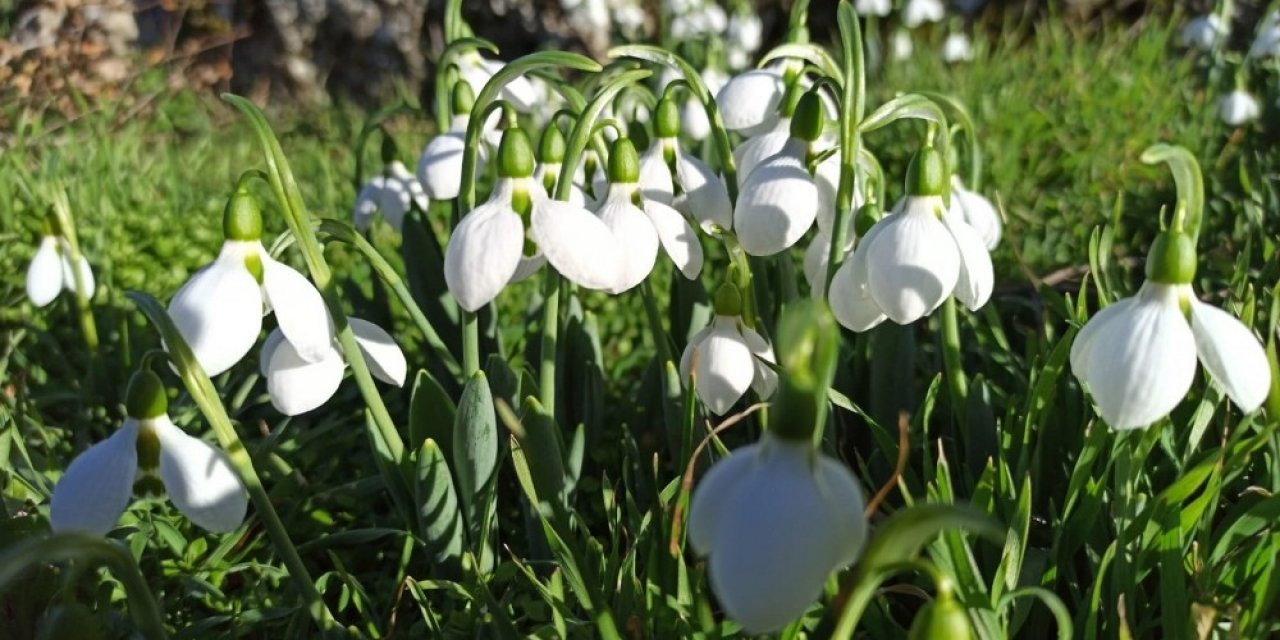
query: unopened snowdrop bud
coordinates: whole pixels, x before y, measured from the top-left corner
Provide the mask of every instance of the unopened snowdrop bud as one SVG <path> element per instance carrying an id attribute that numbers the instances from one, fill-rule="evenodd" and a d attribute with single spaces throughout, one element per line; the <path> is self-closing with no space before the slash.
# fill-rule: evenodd
<path id="1" fill-rule="evenodd" d="M 1180 32 L 1179 41 L 1182 46 L 1195 48 L 1204 51 L 1209 51 L 1227 36 L 1229 27 L 1219 15 L 1212 13 L 1194 18 L 1185 25 Z"/>
<path id="2" fill-rule="evenodd" d="M 1218 105 L 1219 116 L 1224 123 L 1230 126 L 1237 127 L 1251 122 L 1259 117 L 1261 112 L 1260 107 L 1256 99 L 1246 90 L 1237 88 L 1227 95 L 1221 98 Z"/>
<path id="3" fill-rule="evenodd" d="M 903 25 L 909 28 L 914 28 L 926 22 L 940 22 L 945 16 L 945 8 L 941 0 L 908 0 L 902 11 L 901 18 Z"/>
<path id="4" fill-rule="evenodd" d="M 734 228 L 744 251 L 752 255 L 774 255 L 794 245 L 809 229 L 817 218 L 822 200 L 819 188 L 807 165 L 811 142 L 822 134 L 823 114 L 819 97 L 812 90 L 801 98 L 791 123 L 791 136 L 780 151 L 755 167 L 744 183 L 734 213 Z"/>
<path id="5" fill-rule="evenodd" d="M 774 351 L 765 339 L 744 323 L 741 317 L 743 307 L 742 296 L 736 285 L 727 282 L 717 291 L 714 301 L 715 318 L 711 325 L 698 332 L 689 342 L 682 354 L 679 367 L 682 379 L 689 383 L 691 376 L 699 399 L 716 415 L 726 414 L 748 390 L 753 388 L 762 399 L 770 398 L 777 386 L 777 376 L 765 362 L 774 363 Z"/>
<path id="6" fill-rule="evenodd" d="M 973 60 L 972 48 L 969 37 L 963 33 L 951 33 L 944 41 L 942 51 L 942 56 L 944 61 L 950 63 L 965 62 Z"/>
<path id="7" fill-rule="evenodd" d="M 284 334 L 306 360 L 319 360 L 329 348 L 333 335 L 323 299 L 310 280 L 292 268 L 272 258 L 261 243 L 261 216 L 255 197 L 241 185 L 229 201 L 224 214 L 225 241 L 217 259 L 191 277 L 172 298 L 168 310 L 174 322 L 207 374 L 213 376 L 230 368 L 246 354 L 256 341 L 261 329 L 264 312 L 274 312 Z"/>
<path id="8" fill-rule="evenodd" d="M 737 450 L 713 465 L 694 491 L 688 519 L 689 541 L 695 551 L 709 556 L 709 575 L 712 588 L 726 613 L 752 635 L 776 631 L 803 614 L 818 598 L 830 573 L 855 561 L 867 536 L 861 486 L 844 464 L 815 450 L 813 440 L 815 412 L 802 409 L 798 414 L 779 398 L 771 415 L 771 427 L 758 443 Z M 782 321 L 786 332 L 787 318 L 803 314 L 798 323 L 827 335 L 799 341 L 783 360 L 784 380 L 796 374 L 806 380 L 793 386 L 808 395 L 821 387 L 822 405 L 834 366 L 824 367 L 838 339 L 828 313 L 820 303 L 789 311 Z M 787 363 L 799 362 L 809 370 L 793 370 Z M 811 397 L 808 404 L 819 404 Z"/>
<path id="9" fill-rule="evenodd" d="M 955 599 L 949 585 L 939 589 L 937 597 L 923 606 L 917 613 L 908 633 L 908 640 L 969 640 L 973 635 L 968 613 L 962 605 Z"/>
<path id="10" fill-rule="evenodd" d="M 247 497 L 241 481 L 220 450 L 187 434 L 173 424 L 167 415 L 167 400 L 164 386 L 154 373 L 144 370 L 134 374 L 126 392 L 127 417 L 120 429 L 107 439 L 91 447 L 73 461 L 55 488 L 52 497 L 50 519 L 54 532 L 74 531 L 103 536 L 111 531 L 134 495 L 143 498 L 167 495 L 177 508 L 197 525 L 214 532 L 230 531 L 242 524 L 247 506 Z"/>

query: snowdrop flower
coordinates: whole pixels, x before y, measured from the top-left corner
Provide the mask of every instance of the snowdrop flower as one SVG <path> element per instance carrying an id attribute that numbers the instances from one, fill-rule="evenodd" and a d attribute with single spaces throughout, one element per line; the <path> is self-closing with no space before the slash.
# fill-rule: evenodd
<path id="1" fill-rule="evenodd" d="M 926 22 L 940 22 L 945 16 L 945 8 L 941 0 L 909 0 L 902 11 L 901 18 L 903 25 L 909 28 L 914 28 Z"/>
<path id="2" fill-rule="evenodd" d="M 914 48 L 913 42 L 909 32 L 904 29 L 897 29 L 891 37 L 891 55 L 894 60 L 905 60 L 910 58 L 913 52 Z"/>
<path id="3" fill-rule="evenodd" d="M 463 158 L 466 146 L 466 134 L 469 124 L 469 115 L 474 104 L 474 95 L 466 82 L 459 82 L 453 86 L 452 103 L 453 116 L 449 131 L 436 136 L 427 144 L 418 160 L 416 174 L 428 197 L 437 201 L 457 198 L 461 186 Z M 477 174 L 483 171 L 486 150 L 481 146 L 477 155 Z M 495 110 L 486 128 L 500 117 L 499 112 Z"/>
<path id="4" fill-rule="evenodd" d="M 1259 58 L 1280 56 L 1280 8 L 1268 14 L 1261 24 L 1248 53 L 1249 57 Z"/>
<path id="5" fill-rule="evenodd" d="M 397 232 L 401 231 L 405 214 L 415 205 L 424 213 L 427 209 L 429 201 L 421 183 L 400 161 L 392 160 L 386 164 L 383 173 L 373 177 L 359 190 L 353 210 L 354 224 L 358 230 L 365 231 L 371 226 L 376 215 L 380 213 L 383 217 Z"/>
<path id="6" fill-rule="evenodd" d="M 1198 357 L 1211 377 L 1246 414 L 1256 410 L 1266 398 L 1270 389 L 1270 369 L 1262 346 L 1249 328 L 1226 312 L 1198 300 L 1191 287 L 1197 264 L 1194 236 L 1182 230 L 1181 217 L 1176 214 L 1172 229 L 1160 232 L 1153 244 L 1146 263 L 1146 280 L 1136 296 L 1112 303 L 1093 316 L 1076 336 L 1070 355 L 1071 370 L 1088 388 L 1104 420 L 1111 428 L 1120 430 L 1142 428 L 1164 417 L 1177 406 L 1192 386 Z"/>
<path id="7" fill-rule="evenodd" d="M 1002 222 L 998 212 L 990 200 L 978 193 L 968 190 L 958 176 L 952 176 L 951 204 L 946 214 L 956 220 L 965 222 L 978 233 L 987 249 L 991 251 L 998 245 L 1002 235 Z"/>
<path id="8" fill-rule="evenodd" d="M 322 359 L 331 347 L 333 336 L 324 300 L 311 281 L 294 269 L 272 258 L 261 242 L 261 217 L 255 198 L 241 186 L 229 201 L 224 216 L 225 243 L 215 261 L 197 272 L 179 289 L 170 302 L 168 312 L 207 375 L 213 376 L 229 369 L 252 348 L 261 330 L 264 313 L 274 312 L 285 337 L 305 360 L 312 362 Z"/>
<path id="9" fill-rule="evenodd" d="M 754 55 L 762 46 L 763 26 L 758 14 L 752 9 L 747 8 L 744 10 L 736 11 L 728 19 L 726 38 L 728 61 L 731 68 L 744 68 L 750 65 Z"/>
<path id="10" fill-rule="evenodd" d="M 1260 117 L 1260 107 L 1256 99 L 1245 90 L 1237 88 L 1229 94 L 1221 98 L 1218 105 L 1219 115 L 1223 122 L 1229 126 L 1236 127 L 1246 124 Z"/>
<path id="11" fill-rule="evenodd" d="M 681 106 L 680 117 L 683 132 L 690 138 L 696 141 L 705 140 L 711 133 L 711 126 L 704 105 L 691 95 Z M 710 94 L 716 95 L 730 79 L 719 68 L 709 67 L 701 72 L 703 82 Z"/>
<path id="12" fill-rule="evenodd" d="M 56 486 L 52 495 L 50 519 L 53 532 L 78 532 L 103 536 L 111 531 L 133 497 L 143 498 L 168 496 L 178 510 L 199 526 L 213 532 L 230 532 L 243 522 L 247 506 L 247 496 L 240 479 L 220 450 L 176 427 L 167 415 L 167 401 L 163 384 L 151 371 L 139 371 L 131 378 L 126 399 L 127 417 L 121 427 L 107 439 L 92 446 L 74 459 Z"/>
<path id="13" fill-rule="evenodd" d="M 715 100 L 720 111 L 724 125 L 728 130 L 738 132 L 745 136 L 752 136 L 773 129 L 778 117 L 777 112 L 785 93 L 784 70 L 783 65 L 773 65 L 764 69 L 751 70 L 734 76 L 717 92 Z"/>
<path id="14" fill-rule="evenodd" d="M 823 298 L 826 294 L 826 280 L 829 261 L 832 235 L 835 230 L 824 227 L 820 224 L 818 232 L 805 251 L 803 269 L 812 297 Z M 855 186 L 851 209 L 857 213 L 847 226 L 845 239 L 840 254 L 842 258 L 853 250 L 859 229 L 864 232 L 870 228 L 874 221 L 879 219 L 879 207 L 869 204 L 865 210 L 859 188 Z M 869 220 L 864 225 L 863 220 Z"/>
<path id="15" fill-rule="evenodd" d="M 950 63 L 965 62 L 973 60 L 973 53 L 969 37 L 964 33 L 952 33 L 944 40 L 942 54 L 944 61 Z"/>
<path id="16" fill-rule="evenodd" d="M 617 240 L 621 263 L 617 281 L 607 291 L 616 294 L 633 288 L 645 279 L 652 271 L 660 245 L 685 278 L 694 279 L 701 271 L 704 257 L 701 245 L 693 229 L 680 213 L 667 204 L 644 196 L 640 188 L 640 160 L 629 138 L 620 138 L 613 143 L 609 156 L 609 189 L 597 212 L 599 217 L 609 228 Z"/>
<path id="17" fill-rule="evenodd" d="M 284 415 L 298 415 L 320 407 L 332 397 L 341 383 L 347 363 L 336 339 L 321 359 L 312 362 L 303 359 L 278 328 L 269 334 L 262 347 L 259 372 L 267 381 L 268 392 L 273 406 Z M 407 371 L 407 364 L 404 354 L 391 336 L 375 324 L 359 318 L 349 317 L 348 321 L 365 362 L 374 377 L 398 387 L 403 386 Z"/>
<path id="18" fill-rule="evenodd" d="M 993 269 L 989 254 L 979 233 L 966 223 L 948 215 L 941 194 L 945 186 L 945 164 L 936 148 L 926 147 L 914 158 L 908 171 L 908 194 L 891 213 L 875 223 L 858 244 L 852 256 L 841 264 L 832 281 L 829 298 L 836 320 L 853 331 L 866 331 L 888 318 L 899 324 L 909 324 L 931 313 L 953 294 L 972 311 L 987 303 L 993 288 Z"/>
<path id="19" fill-rule="evenodd" d="M 1185 47 L 1192 47 L 1209 52 L 1219 42 L 1228 35 L 1228 26 L 1218 14 L 1210 13 L 1193 19 L 1183 26 L 1179 39 L 1180 44 Z"/>
<path id="20" fill-rule="evenodd" d="M 697 157 L 682 151 L 677 138 L 680 122 L 674 99 L 665 95 L 657 105 L 655 123 L 655 140 L 640 158 L 639 181 L 641 192 L 645 198 L 673 208 L 696 221 L 708 233 L 731 228 L 733 211 L 726 186 L 720 176 Z"/>
<path id="21" fill-rule="evenodd" d="M 460 76 L 471 89 L 473 95 L 478 94 L 493 76 L 505 66 L 504 62 L 484 59 L 477 51 L 471 51 L 460 56 L 457 65 Z M 518 112 L 529 113 L 535 109 L 539 101 L 539 95 L 533 84 L 526 77 L 518 76 L 504 85 L 500 93 L 500 98 L 510 103 Z M 461 113 L 455 109 L 453 113 Z"/>
<path id="22" fill-rule="evenodd" d="M 872 15 L 882 17 L 887 16 L 890 12 L 892 8 L 892 4 L 891 0 L 855 0 L 854 5 L 855 10 L 861 15 Z"/>
<path id="23" fill-rule="evenodd" d="M 76 270 L 72 268 L 70 242 L 64 237 L 45 233 L 29 266 L 26 275 L 26 292 L 29 299 L 38 307 L 44 307 L 53 301 L 61 291 L 66 290 L 74 295 L 76 291 Z M 78 269 L 87 297 L 92 297 L 96 288 L 93 272 L 85 256 L 81 254 L 78 261 Z"/>
<path id="24" fill-rule="evenodd" d="M 822 200 L 820 190 L 808 168 L 810 144 L 820 136 L 823 125 L 821 106 L 817 93 L 806 92 L 797 106 L 791 126 L 791 135 L 779 152 L 757 165 L 744 182 L 734 212 L 734 229 L 744 251 L 751 255 L 774 255 L 794 245 L 811 227 L 818 216 Z"/>
<path id="25" fill-rule="evenodd" d="M 750 387 L 763 399 L 770 398 L 777 386 L 777 377 L 773 370 L 762 361 L 775 362 L 774 350 L 765 339 L 743 322 L 741 294 L 733 283 L 725 283 L 715 295 L 715 317 L 711 325 L 701 330 L 691 338 L 682 354 L 679 366 L 680 376 L 687 384 L 692 374 L 698 398 L 716 415 L 725 415 Z"/>

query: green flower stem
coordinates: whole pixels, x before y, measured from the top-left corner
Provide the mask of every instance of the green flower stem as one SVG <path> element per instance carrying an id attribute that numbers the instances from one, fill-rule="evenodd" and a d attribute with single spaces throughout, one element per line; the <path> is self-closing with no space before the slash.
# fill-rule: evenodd
<path id="1" fill-rule="evenodd" d="M 861 152 L 861 137 L 857 129 L 865 113 L 865 88 L 866 78 L 863 41 L 860 24 L 856 13 L 848 0 L 843 0 L 838 8 L 838 24 L 841 35 L 844 75 L 851 80 L 844 83 L 841 104 L 840 127 L 841 168 L 836 199 L 836 209 L 824 289 L 830 296 L 830 285 L 844 253 L 844 241 L 852 215 L 852 203 L 857 181 L 857 161 Z"/>
<path id="2" fill-rule="evenodd" d="M 753 277 L 748 257 L 732 233 L 725 233 L 722 238 L 732 265 L 738 271 L 738 281 L 734 283 L 739 287 L 743 302 L 743 310 L 742 317 L 747 326 L 757 330 L 761 325 L 754 288 Z"/>
<path id="3" fill-rule="evenodd" d="M 299 591 L 314 622 L 324 632 L 338 628 L 337 623 L 324 601 L 292 542 L 255 469 L 251 457 L 235 431 L 215 388 L 164 308 L 151 295 L 131 291 L 128 295 L 150 320 L 163 339 L 171 359 L 189 393 L 212 428 L 220 444 L 241 478 L 271 540 Z"/>
<path id="4" fill-rule="evenodd" d="M 946 377 L 952 399 L 952 411 L 957 420 L 964 421 L 967 396 L 967 380 L 961 360 L 961 343 L 958 322 L 957 304 L 953 295 L 943 303 L 941 316 L 943 345 L 942 350 Z"/>
<path id="5" fill-rule="evenodd" d="M 1198 239 L 1203 216 L 1204 202 L 1204 187 L 1202 174 L 1194 154 L 1180 146 L 1158 144 L 1145 149 L 1140 158 L 1146 164 L 1166 163 L 1173 175 L 1177 192 L 1177 204 L 1171 224 L 1172 230 L 1185 232 L 1191 236 L 1193 243 Z"/>
<path id="6" fill-rule="evenodd" d="M 548 269 L 544 277 L 543 323 L 540 347 L 539 385 L 539 400 L 548 411 L 555 413 L 557 353 L 558 349 L 559 307 L 560 291 L 562 287 L 562 277 L 552 269 Z"/>
<path id="7" fill-rule="evenodd" d="M 1137 455 L 1142 432 L 1125 430 L 1117 432 L 1116 446 L 1113 450 L 1113 516 L 1116 522 L 1116 549 L 1115 564 L 1111 574 L 1113 594 L 1125 594 L 1125 606 L 1131 610 L 1122 614 L 1132 621 L 1132 607 L 1136 606 L 1135 597 L 1136 579 L 1133 574 L 1139 540 L 1130 536 L 1132 525 L 1137 517 L 1137 505 L 1135 499 L 1138 475 L 1142 472 Z"/>
<path id="8" fill-rule="evenodd" d="M 477 312 L 463 311 L 462 325 L 463 367 L 463 380 L 467 380 L 480 369 L 478 318 Z"/>
<path id="9" fill-rule="evenodd" d="M 401 437 L 386 409 L 343 310 L 332 274 L 323 256 L 323 251 L 313 231 L 310 217 L 286 158 L 275 136 L 261 111 L 251 101 L 233 94 L 223 94 L 223 99 L 237 107 L 249 120 L 262 145 L 272 188 L 285 214 L 286 220 L 302 252 L 313 281 L 323 296 L 344 357 L 351 370 L 386 449 L 396 464 L 403 463 L 405 448 Z M 394 478 L 385 478 L 388 484 L 394 483 Z"/>
<path id="10" fill-rule="evenodd" d="M 75 266 L 71 270 L 73 276 L 75 292 L 75 308 L 83 337 L 96 371 L 99 349 L 99 341 L 98 332 L 91 304 L 93 292 L 89 290 L 79 267 L 81 256 L 75 222 L 70 206 L 68 196 L 64 188 L 58 187 L 53 192 L 52 197 L 53 209 L 62 234 L 66 238 L 69 248 L 68 261 Z"/>

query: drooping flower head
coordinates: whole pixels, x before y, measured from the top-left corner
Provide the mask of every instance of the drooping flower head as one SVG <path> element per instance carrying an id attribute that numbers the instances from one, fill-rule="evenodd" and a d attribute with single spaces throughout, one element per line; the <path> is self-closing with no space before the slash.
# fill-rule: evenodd
<path id="1" fill-rule="evenodd" d="M 947 212 L 948 216 L 966 223 L 978 233 L 987 249 L 992 251 L 999 244 L 1002 234 L 1002 223 L 999 213 L 991 201 L 981 194 L 967 189 L 958 175 L 953 175 L 951 186 L 951 204 Z"/>
<path id="2" fill-rule="evenodd" d="M 1224 123 L 1230 126 L 1236 127 L 1244 125 L 1257 119 L 1261 113 L 1261 108 L 1256 98 L 1246 90 L 1242 88 L 1237 88 L 1219 100 L 1218 108 L 1219 116 Z"/>
<path id="3" fill-rule="evenodd" d="M 1261 22 L 1254 40 L 1249 49 L 1248 56 L 1252 58 L 1280 57 L 1280 9 L 1273 9 Z"/>
<path id="4" fill-rule="evenodd" d="M 655 138 L 639 161 L 639 184 L 644 198 L 673 208 L 695 221 L 708 233 L 732 228 L 732 206 L 725 183 L 713 169 L 695 156 L 683 151 L 678 140 L 681 116 L 674 99 L 667 95 L 660 100 L 655 111 Z"/>
<path id="5" fill-rule="evenodd" d="M 448 131 L 436 136 L 427 144 L 418 160 L 416 175 L 429 198 L 437 200 L 455 199 L 460 191 L 467 129 L 469 125 L 471 111 L 475 100 L 471 85 L 465 82 L 458 82 L 453 87 L 451 96 L 453 117 Z M 482 145 L 476 154 L 477 172 L 483 171 L 487 151 Z M 485 124 L 487 130 L 491 130 L 501 116 L 496 110 Z"/>
<path id="6" fill-rule="evenodd" d="M 262 221 L 257 201 L 244 185 L 240 185 L 229 201 L 224 216 L 224 245 L 215 261 L 194 274 L 173 296 L 168 311 L 205 372 L 211 377 L 227 370 L 244 357 L 256 342 L 262 327 L 264 313 L 274 313 L 282 333 L 305 361 L 314 362 L 322 359 L 331 348 L 333 333 L 323 298 L 310 280 L 291 267 L 272 258 L 261 242 Z"/>
<path id="7" fill-rule="evenodd" d="M 418 179 L 396 158 L 395 145 L 390 137 L 384 137 L 383 152 L 384 169 L 380 174 L 373 177 L 361 187 L 352 210 L 355 227 L 362 232 L 370 227 L 375 217 L 379 214 L 399 233 L 402 228 L 404 217 L 414 205 L 425 213 L 429 204 L 429 199 Z"/>
<path id="8" fill-rule="evenodd" d="M 75 295 L 77 288 L 76 278 L 78 274 L 87 297 L 92 297 L 96 288 L 93 272 L 86 257 L 81 253 L 77 262 L 77 267 L 73 267 L 72 263 L 70 242 L 66 237 L 56 232 L 56 221 L 50 217 L 36 252 L 33 257 L 26 274 L 26 292 L 29 299 L 38 307 L 44 307 L 53 301 L 61 291 L 67 291 Z"/>
<path id="9" fill-rule="evenodd" d="M 1180 32 L 1179 39 L 1180 44 L 1185 47 L 1192 47 L 1204 51 L 1211 50 L 1229 34 L 1229 26 L 1217 13 L 1211 13 L 1194 18 L 1184 25 Z"/>
<path id="10" fill-rule="evenodd" d="M 972 311 L 986 304 L 993 288 L 993 267 L 983 238 L 967 223 L 948 214 L 942 195 L 948 175 L 941 153 L 928 146 L 916 155 L 908 170 L 907 195 L 892 212 L 874 224 L 860 240 L 852 256 L 841 264 L 833 279 L 829 297 L 835 317 L 843 325 L 855 331 L 866 331 L 888 318 L 899 324 L 909 324 L 931 313 L 952 295 Z"/>
<path id="11" fill-rule="evenodd" d="M 944 62 L 953 63 L 972 61 L 973 57 L 972 46 L 968 35 L 962 32 L 956 32 L 948 35 L 943 44 L 942 55 Z"/>
<path id="12" fill-rule="evenodd" d="M 457 64 L 457 68 L 462 79 L 474 95 L 479 93 L 494 75 L 504 67 L 505 63 L 501 61 L 485 59 L 475 50 L 460 55 Z M 500 93 L 500 97 L 511 104 L 520 113 L 531 113 L 537 106 L 539 98 L 536 88 L 528 78 L 519 76 L 509 80 L 503 87 Z M 457 114 L 462 112 L 455 108 L 453 112 Z"/>
<path id="13" fill-rule="evenodd" d="M 908 0 L 902 10 L 901 16 L 902 24 L 910 30 L 927 22 L 940 22 L 945 16 L 945 6 L 941 0 Z"/>
<path id="14" fill-rule="evenodd" d="M 745 136 L 752 136 L 770 130 L 776 124 L 778 108 L 782 101 L 788 84 L 786 76 L 794 77 L 798 70 L 781 62 L 762 69 L 753 69 L 734 76 L 717 92 L 715 99 L 726 129 L 740 133 Z"/>
<path id="15" fill-rule="evenodd" d="M 714 303 L 715 316 L 711 324 L 691 338 L 681 357 L 679 369 L 682 380 L 689 384 L 692 375 L 698 397 L 715 415 L 724 415 L 751 387 L 763 399 L 769 398 L 777 387 L 777 376 L 767 364 L 775 361 L 774 352 L 768 341 L 747 325 L 742 317 L 742 298 L 737 286 L 728 281 L 717 291 Z"/>
<path id="16" fill-rule="evenodd" d="M 340 385 L 348 362 L 336 339 L 321 360 L 305 361 L 279 328 L 271 332 L 263 343 L 260 360 L 260 373 L 267 381 L 267 389 L 273 406 L 284 415 L 297 415 L 320 407 L 332 397 Z M 407 372 L 407 363 L 404 354 L 391 335 L 375 324 L 359 318 L 349 317 L 347 321 L 352 330 L 362 358 L 373 376 L 384 382 L 398 387 L 403 386 Z"/>
<path id="17" fill-rule="evenodd" d="M 164 385 L 154 373 L 145 370 L 135 373 L 129 384 L 126 400 L 127 417 L 120 429 L 105 440 L 92 446 L 74 459 L 54 489 L 50 515 L 52 529 L 56 532 L 76 531 L 93 535 L 105 535 L 111 531 L 133 498 L 159 498 L 167 495 L 172 503 L 195 524 L 214 532 L 229 532 L 242 524 L 247 506 L 247 496 L 240 479 L 221 450 L 182 431 L 168 417 Z"/>

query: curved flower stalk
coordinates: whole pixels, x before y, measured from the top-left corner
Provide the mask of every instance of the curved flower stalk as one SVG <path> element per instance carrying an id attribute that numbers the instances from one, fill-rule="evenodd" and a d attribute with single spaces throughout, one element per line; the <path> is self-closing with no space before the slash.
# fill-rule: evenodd
<path id="1" fill-rule="evenodd" d="M 94 535 L 105 535 L 111 531 L 133 497 L 144 498 L 168 496 L 175 506 L 194 523 L 213 532 L 229 532 L 242 524 L 247 508 L 247 493 L 240 479 L 221 450 L 184 432 L 169 420 L 164 386 L 154 373 L 142 369 L 133 375 L 128 388 L 126 401 L 127 417 L 120 429 L 105 440 L 91 447 L 74 459 L 53 491 L 50 519 L 54 532 L 78 531 Z"/>
<path id="2" fill-rule="evenodd" d="M 617 281 L 606 290 L 616 294 L 629 290 L 642 282 L 652 271 L 660 246 L 685 278 L 694 279 L 701 271 L 704 259 L 702 248 L 695 231 L 678 211 L 657 200 L 645 197 L 640 187 L 640 160 L 629 138 L 620 137 L 612 145 L 609 160 L 609 189 L 596 213 L 614 234 L 620 254 L 620 268 Z"/>
<path id="3" fill-rule="evenodd" d="M 945 7 L 941 0 L 908 0 L 902 10 L 901 17 L 902 24 L 909 29 L 913 29 L 927 22 L 940 22 L 945 16 Z"/>
<path id="4" fill-rule="evenodd" d="M 671 207 L 694 220 L 708 233 L 732 228 L 733 208 L 724 182 L 714 170 L 695 156 L 684 152 L 681 148 L 677 136 L 680 129 L 680 116 L 674 100 L 668 95 L 659 100 L 656 110 L 654 141 L 639 160 L 639 182 L 642 195 L 647 199 Z"/>
<path id="5" fill-rule="evenodd" d="M 909 324 L 931 313 L 953 295 L 972 311 L 987 303 L 993 288 L 993 269 L 989 254 L 979 233 L 966 223 L 947 215 L 942 193 L 946 185 L 944 164 L 940 152 L 927 146 L 913 160 L 908 172 L 908 194 L 889 215 L 874 224 L 858 244 L 851 258 L 842 262 L 833 279 L 829 298 L 836 320 L 853 331 L 866 331 L 888 318 L 899 324 Z"/>
<path id="6" fill-rule="evenodd" d="M 474 100 L 474 95 L 468 83 L 460 82 L 453 86 L 452 101 L 454 115 L 448 131 L 436 136 L 427 144 L 419 158 L 416 170 L 416 177 L 423 186 L 427 197 L 436 200 L 446 200 L 458 197 L 462 179 L 463 157 L 466 146 L 466 133 Z M 487 152 L 483 145 L 477 149 L 477 171 L 482 171 Z M 495 111 L 486 123 L 486 128 L 492 131 L 501 115 Z"/>
<path id="7" fill-rule="evenodd" d="M 39 245 L 28 267 L 25 287 L 28 298 L 38 307 L 47 306 L 64 290 L 74 294 L 76 290 L 76 271 L 71 262 L 71 249 L 69 241 L 64 237 L 47 232 L 42 237 Z M 93 272 L 86 257 L 82 253 L 78 261 L 78 271 L 86 291 L 86 297 L 91 298 L 96 288 Z"/>
<path id="8" fill-rule="evenodd" d="M 692 375 L 698 397 L 716 415 L 725 415 L 750 388 L 763 399 L 771 397 L 777 387 L 777 376 L 767 363 L 775 363 L 774 352 L 768 341 L 742 321 L 742 298 L 736 285 L 727 283 L 722 285 L 715 298 L 715 316 L 712 323 L 691 338 L 681 356 L 679 367 L 681 379 L 688 383 Z"/>
<path id="9" fill-rule="evenodd" d="M 507 64 L 501 61 L 484 59 L 475 49 L 460 55 L 456 64 L 462 80 L 468 85 L 473 95 L 478 94 L 493 76 Z M 501 99 L 507 101 L 518 111 L 525 113 L 532 113 L 539 105 L 539 93 L 533 83 L 525 76 L 517 76 L 508 81 L 502 88 Z M 453 108 L 453 114 L 470 113 L 470 105 L 463 109 Z"/>
<path id="10" fill-rule="evenodd" d="M 1146 280 L 1136 296 L 1108 305 L 1089 320 L 1073 341 L 1070 359 L 1072 371 L 1089 390 L 1100 413 L 1111 428 L 1121 430 L 1146 427 L 1170 413 L 1190 390 L 1198 359 L 1231 399 L 1247 414 L 1259 408 L 1270 390 L 1271 374 L 1263 347 L 1248 327 L 1228 313 L 1198 300 L 1191 287 L 1197 266 L 1196 239 L 1198 235 L 1203 199 L 1195 158 L 1180 148 L 1153 147 L 1143 155 L 1144 162 L 1167 160 L 1179 178 L 1179 201 L 1171 226 L 1156 236 L 1146 262 Z M 1183 175 L 1192 177 L 1191 181 L 1181 180 Z"/>
<path id="11" fill-rule="evenodd" d="M 804 94 L 797 106 L 789 138 L 779 152 L 757 165 L 743 184 L 734 212 L 734 229 L 744 251 L 751 255 L 774 255 L 794 245 L 809 229 L 818 217 L 824 199 L 815 177 L 808 168 L 813 142 L 820 137 L 823 126 L 822 109 L 819 97 L 813 90 Z M 834 189 L 831 189 L 831 201 L 834 208 Z"/>
<path id="12" fill-rule="evenodd" d="M 1247 55 L 1252 58 L 1280 57 L 1280 8 L 1270 11 L 1262 22 Z"/>
<path id="13" fill-rule="evenodd" d="M 1259 104 L 1252 94 L 1241 88 L 1237 88 L 1219 100 L 1218 107 L 1219 116 L 1223 122 L 1229 126 L 1236 127 L 1244 125 L 1255 120 L 1260 116 L 1261 110 Z"/>
<path id="14" fill-rule="evenodd" d="M 942 56 L 944 61 L 948 63 L 955 63 L 972 61 L 973 57 L 972 47 L 969 36 L 962 32 L 957 32 L 948 35 L 944 41 L 942 48 Z"/>
<path id="15" fill-rule="evenodd" d="M 994 205 L 985 196 L 967 189 L 958 175 L 953 175 L 951 186 L 951 204 L 947 211 L 947 216 L 966 223 L 978 233 L 988 251 L 994 250 L 999 243 L 1002 236 L 1002 222 L 999 214 Z"/>
<path id="16" fill-rule="evenodd" d="M 315 361 L 304 360 L 278 327 L 268 335 L 262 346 L 259 371 L 267 381 L 267 388 L 273 406 L 283 414 L 293 416 L 318 408 L 330 399 L 340 386 L 347 365 L 336 339 L 327 354 Z M 398 387 L 403 386 L 407 372 L 407 362 L 401 349 L 387 332 L 373 323 L 350 316 L 348 321 L 365 362 L 374 377 Z"/>
<path id="17" fill-rule="evenodd" d="M 1179 42 L 1181 46 L 1209 52 L 1229 35 L 1229 26 L 1217 13 L 1211 13 L 1194 18 L 1182 27 L 1179 36 Z"/>
<path id="18" fill-rule="evenodd" d="M 741 448 L 714 464 L 694 490 L 689 512 L 688 539 L 694 550 L 709 557 L 709 581 L 727 615 L 753 634 L 774 632 L 804 613 L 817 600 L 830 573 L 855 561 L 865 542 L 867 529 L 861 487 L 847 466 L 815 449 L 815 433 L 825 416 L 826 391 L 833 376 L 838 339 L 833 322 L 820 301 L 789 310 L 779 334 L 783 369 L 769 429 L 758 443 Z"/>
<path id="19" fill-rule="evenodd" d="M 285 337 L 301 357 L 308 362 L 320 361 L 330 349 L 334 334 L 323 299 L 312 282 L 291 267 L 273 259 L 261 243 L 261 217 L 256 200 L 242 184 L 229 201 L 224 216 L 225 243 L 215 261 L 194 274 L 175 294 L 170 302 L 168 311 L 206 373 L 214 376 L 232 367 L 253 347 L 261 330 L 264 313 L 274 312 Z"/>
<path id="20" fill-rule="evenodd" d="M 429 205 L 429 199 L 422 185 L 415 176 L 399 160 L 389 160 L 381 174 L 373 177 L 359 190 L 353 209 L 354 226 L 361 231 L 368 230 L 379 213 L 397 232 L 401 231 L 405 214 L 414 206 L 425 212 Z"/>

